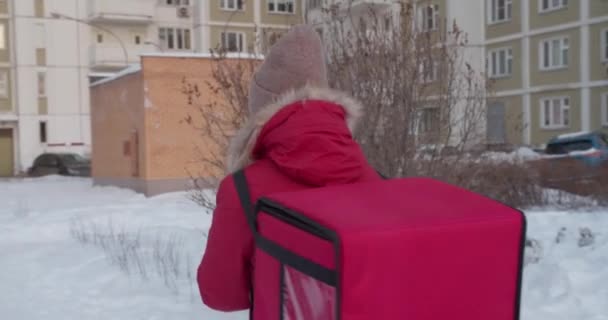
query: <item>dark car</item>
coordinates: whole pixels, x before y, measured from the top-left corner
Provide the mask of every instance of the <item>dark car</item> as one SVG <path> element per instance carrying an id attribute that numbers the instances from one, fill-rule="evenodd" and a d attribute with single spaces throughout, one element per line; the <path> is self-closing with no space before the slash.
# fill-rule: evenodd
<path id="1" fill-rule="evenodd" d="M 28 175 L 38 177 L 48 175 L 81 176 L 90 176 L 91 168 L 90 161 L 87 159 L 75 153 L 44 153 L 36 158 L 32 167 L 28 171 Z"/>
<path id="2" fill-rule="evenodd" d="M 602 132 L 597 131 L 595 132 L 585 132 L 560 135 L 550 140 L 548 144 L 545 152 L 548 156 L 561 157 L 568 157 L 579 160 L 586 165 L 592 167 L 608 166 L 608 137 Z"/>

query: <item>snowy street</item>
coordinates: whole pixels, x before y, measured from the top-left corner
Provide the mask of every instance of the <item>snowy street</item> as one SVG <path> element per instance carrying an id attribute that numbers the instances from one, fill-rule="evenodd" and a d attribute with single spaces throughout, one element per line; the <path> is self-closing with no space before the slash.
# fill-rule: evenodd
<path id="1" fill-rule="evenodd" d="M 123 189 L 92 187 L 89 179 L 53 177 L 38 179 L 0 180 L 0 311 L 3 319 L 20 320 L 47 319 L 214 319 L 248 319 L 247 313 L 227 314 L 214 312 L 203 306 L 199 298 L 195 273 L 205 245 L 205 235 L 212 218 L 203 209 L 186 198 L 186 193 L 177 193 L 150 198 Z M 608 208 L 591 212 L 563 212 L 547 209 L 528 212 L 528 235 L 535 249 L 528 252 L 529 262 L 525 267 L 522 303 L 522 319 L 527 320 L 608 320 Z"/>

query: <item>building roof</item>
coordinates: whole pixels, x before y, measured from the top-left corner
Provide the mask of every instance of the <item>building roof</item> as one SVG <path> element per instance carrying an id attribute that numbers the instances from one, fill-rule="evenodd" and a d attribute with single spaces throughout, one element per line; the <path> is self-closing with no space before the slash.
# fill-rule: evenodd
<path id="1" fill-rule="evenodd" d="M 140 54 L 141 57 L 156 57 L 179 58 L 204 58 L 208 59 L 217 57 L 217 55 L 209 53 L 176 52 L 152 52 Z M 93 87 L 110 82 L 128 75 L 139 72 L 141 69 L 141 64 L 137 63 L 129 66 L 121 71 L 108 76 L 91 84 L 90 87 Z M 256 59 L 263 60 L 263 55 L 259 55 L 246 53 L 226 53 L 224 57 L 230 59 Z"/>
<path id="2" fill-rule="evenodd" d="M 90 87 L 94 87 L 102 84 L 110 82 L 128 75 L 139 72 L 141 69 L 141 65 L 139 64 L 133 64 L 113 75 L 90 84 Z"/>
<path id="3" fill-rule="evenodd" d="M 158 57 L 181 58 L 213 58 L 218 57 L 218 54 L 206 53 L 180 52 L 151 52 L 139 54 L 144 57 Z M 243 53 L 237 52 L 234 53 L 226 53 L 224 57 L 230 59 L 258 59 L 260 60 L 264 59 L 264 55 L 258 54 Z"/>

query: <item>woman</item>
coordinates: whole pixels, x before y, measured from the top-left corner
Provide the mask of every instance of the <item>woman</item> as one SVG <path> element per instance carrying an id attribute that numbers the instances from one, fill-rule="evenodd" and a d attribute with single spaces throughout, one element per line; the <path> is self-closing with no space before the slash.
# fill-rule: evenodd
<path id="1" fill-rule="evenodd" d="M 367 161 L 359 145 L 353 140 L 352 133 L 360 117 L 362 107 L 347 95 L 329 89 L 321 39 L 310 26 L 296 26 L 273 46 L 264 62 L 251 81 L 249 101 L 249 120 L 232 141 L 228 157 L 228 171 L 232 173 L 244 168 L 253 201 L 264 195 L 279 192 L 375 180 L 381 179 Z M 252 235 L 238 197 L 232 177 L 228 176 L 221 182 L 217 195 L 216 204 L 206 249 L 198 271 L 198 284 L 203 302 L 212 309 L 223 311 L 236 311 L 250 309 L 251 273 L 255 264 L 252 260 L 254 244 Z"/>

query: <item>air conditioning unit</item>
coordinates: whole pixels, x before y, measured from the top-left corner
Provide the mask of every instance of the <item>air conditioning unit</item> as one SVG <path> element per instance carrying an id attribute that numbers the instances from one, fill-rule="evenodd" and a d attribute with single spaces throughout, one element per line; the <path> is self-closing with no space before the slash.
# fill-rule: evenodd
<path id="1" fill-rule="evenodd" d="M 191 11 L 191 7 L 187 6 L 181 6 L 177 8 L 177 17 L 180 18 L 190 18 L 192 13 Z"/>

